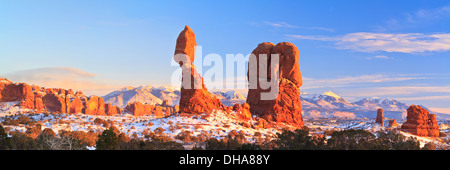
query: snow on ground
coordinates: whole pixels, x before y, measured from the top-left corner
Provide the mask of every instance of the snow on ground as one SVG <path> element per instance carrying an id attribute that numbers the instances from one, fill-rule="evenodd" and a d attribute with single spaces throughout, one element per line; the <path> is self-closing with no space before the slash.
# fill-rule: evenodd
<path id="1" fill-rule="evenodd" d="M 35 113 L 29 112 L 30 110 L 13 106 L 18 103 L 2 103 L 0 110 L 0 122 L 2 122 L 7 118 L 11 118 L 17 120 L 21 115 L 25 115 L 33 121 L 41 122 L 42 125 L 41 130 L 47 128 L 51 128 L 56 134 L 60 134 L 61 130 L 70 131 L 82 131 L 87 132 L 91 131 L 99 133 L 106 129 L 102 124 L 94 124 L 94 120 L 98 118 L 109 122 L 113 122 L 114 126 L 129 136 L 135 134 L 140 138 L 144 138 L 146 132 L 153 132 L 158 128 L 162 128 L 164 133 L 174 139 L 179 134 L 184 131 L 188 131 L 192 132 L 191 136 L 196 136 L 204 134 L 217 139 L 225 139 L 232 130 L 239 132 L 243 131 L 248 142 L 255 142 L 254 136 L 256 132 L 260 132 L 263 139 L 267 137 L 271 138 L 276 136 L 276 132 L 280 132 L 281 128 L 263 129 L 253 127 L 250 125 L 256 125 L 256 121 L 252 120 L 244 126 L 244 122 L 234 118 L 234 112 L 230 114 L 222 111 L 217 111 L 207 116 L 206 114 L 194 115 L 189 117 L 177 115 L 173 115 L 165 118 L 157 118 L 152 115 L 136 117 L 132 115 L 128 114 L 113 116 L 108 116 L 86 115 L 81 113 L 77 114 L 61 114 Z M 11 125 L 5 125 L 3 126 L 9 128 L 13 131 L 25 132 L 27 129 L 22 123 L 17 126 Z M 176 142 L 182 142 L 178 140 Z"/>
<path id="2" fill-rule="evenodd" d="M 286 125 L 278 125 L 268 129 L 255 128 L 256 122 L 254 119 L 246 122 L 239 120 L 234 117 L 234 113 L 229 114 L 222 111 L 217 111 L 209 115 L 204 114 L 189 116 L 191 117 L 176 115 L 163 118 L 157 118 L 153 116 L 145 116 L 135 117 L 132 115 L 126 114 L 115 116 L 102 116 L 79 114 L 63 114 L 33 113 L 27 109 L 21 109 L 14 105 L 18 102 L 4 102 L 0 104 L 0 122 L 2 122 L 7 118 L 11 118 L 16 119 L 24 114 L 32 120 L 41 122 L 42 126 L 42 130 L 46 128 L 51 128 L 55 133 L 59 134 L 61 130 L 72 131 L 82 131 L 87 132 L 92 131 L 100 133 L 107 128 L 102 125 L 93 123 L 95 119 L 99 118 L 113 123 L 115 127 L 129 136 L 135 134 L 140 138 L 144 138 L 145 133 L 154 131 L 162 128 L 164 133 L 178 142 L 184 142 L 174 138 L 184 131 L 188 131 L 192 132 L 191 136 L 199 136 L 207 134 L 210 137 L 218 139 L 226 138 L 231 131 L 244 133 L 248 142 L 255 142 L 255 133 L 260 132 L 262 139 L 266 138 L 271 139 L 284 128 L 293 128 Z M 312 134 L 324 134 L 325 130 L 336 131 L 350 129 L 360 129 L 375 133 L 387 129 L 388 120 L 384 121 L 385 127 L 374 123 L 375 119 L 320 119 L 318 120 L 305 120 L 304 125 L 310 128 Z M 414 137 L 420 141 L 422 147 L 427 143 L 431 142 L 440 145 L 449 145 L 445 143 L 450 140 L 450 128 L 441 129 L 440 131 L 449 135 L 445 138 L 434 138 L 420 137 L 403 132 L 399 132 L 407 137 Z M 18 126 L 8 125 L 3 125 L 13 131 L 25 132 L 27 129 L 26 125 L 20 124 Z M 191 149 L 192 145 L 184 143 L 186 148 Z M 398 119 L 399 128 L 403 122 Z M 447 122 L 438 122 L 441 123 L 449 123 Z"/>

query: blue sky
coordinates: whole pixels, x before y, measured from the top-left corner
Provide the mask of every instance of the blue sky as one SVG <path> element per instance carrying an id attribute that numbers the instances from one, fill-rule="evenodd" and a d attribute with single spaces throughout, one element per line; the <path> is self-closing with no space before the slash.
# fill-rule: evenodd
<path id="1" fill-rule="evenodd" d="M 202 54 L 216 53 L 222 56 L 226 54 L 249 54 L 260 42 L 293 42 L 300 50 L 300 66 L 304 81 L 302 92 L 319 93 L 330 90 L 351 101 L 367 97 L 394 98 L 410 104 L 421 104 L 433 108 L 450 108 L 450 7 L 450 1 L 435 0 L 431 1 L 419 0 L 374 1 L 368 0 L 318 1 L 145 1 L 91 0 L 87 1 L 31 0 L 1 0 L 0 5 L 0 76 L 9 78 L 14 81 L 23 81 L 44 86 L 69 87 L 100 95 L 124 86 L 152 85 L 157 86 L 170 84 L 170 76 L 179 67 L 171 66 L 177 35 L 188 24 L 196 34 L 197 44 L 202 46 Z"/>

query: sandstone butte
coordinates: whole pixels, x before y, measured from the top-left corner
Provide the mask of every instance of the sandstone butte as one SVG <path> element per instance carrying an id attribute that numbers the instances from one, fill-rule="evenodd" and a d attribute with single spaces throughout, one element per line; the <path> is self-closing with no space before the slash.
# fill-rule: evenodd
<path id="1" fill-rule="evenodd" d="M 124 111 L 125 111 L 136 116 L 140 116 L 153 115 L 158 118 L 159 118 L 172 115 L 172 114 L 176 113 L 175 110 L 176 104 L 175 106 L 165 105 L 155 105 L 157 106 L 147 104 L 143 104 L 140 102 L 136 102 L 134 103 L 130 103 L 125 107 Z"/>
<path id="2" fill-rule="evenodd" d="M 381 124 L 381 126 L 384 126 L 383 117 L 383 111 L 385 111 L 381 108 L 380 107 L 377 111 L 377 114 L 375 123 Z"/>
<path id="3" fill-rule="evenodd" d="M 250 112 L 257 115 L 266 120 L 276 122 L 289 124 L 299 128 L 303 128 L 302 110 L 301 103 L 299 98 L 300 94 L 300 88 L 302 85 L 302 78 L 299 63 L 299 53 L 298 49 L 294 44 L 287 42 L 282 42 L 275 45 L 269 42 L 265 42 L 258 45 L 252 52 L 256 57 L 256 60 L 249 60 L 249 69 L 252 68 L 257 70 L 256 72 L 256 79 L 267 79 L 267 81 L 271 81 L 271 73 L 277 70 L 271 70 L 271 54 L 279 54 L 279 63 L 272 63 L 279 66 L 279 76 L 278 87 L 274 87 L 279 89 L 279 93 L 274 100 L 261 100 L 261 94 L 268 92 L 273 89 L 266 89 L 262 88 L 259 81 L 256 84 L 256 88 L 251 88 L 251 83 L 249 83 L 249 88 L 247 102 L 250 107 Z M 260 62 L 261 54 L 265 54 L 268 58 L 266 64 Z M 259 73 L 259 67 L 264 67 L 268 69 L 267 74 Z M 248 73 L 248 79 L 254 79 L 255 77 L 251 77 Z"/>
<path id="4" fill-rule="evenodd" d="M 439 126 L 436 119 L 436 115 L 435 114 L 431 114 L 425 109 L 419 106 L 415 105 L 411 105 L 407 110 L 407 120 L 406 122 L 402 124 L 401 129 L 402 131 L 414 134 L 414 135 L 428 137 L 439 137 Z"/>
<path id="5" fill-rule="evenodd" d="M 78 91 L 74 94 L 72 89 L 67 90 L 59 88 L 48 88 L 40 87 L 35 85 L 31 86 L 25 83 L 14 83 L 5 78 L 0 78 L 0 102 L 19 102 L 17 105 L 25 109 L 32 109 L 38 112 L 46 112 L 67 113 L 71 114 L 82 113 L 93 115 L 111 115 L 120 114 L 120 109 L 116 106 L 106 104 L 107 108 L 106 108 L 102 97 L 94 96 L 87 98 L 82 92 Z"/>
<path id="6" fill-rule="evenodd" d="M 180 92 L 181 92 L 179 107 L 179 113 L 190 113 L 195 114 L 206 113 L 210 113 L 214 110 L 225 110 L 224 106 L 216 96 L 210 93 L 207 89 L 204 83 L 203 79 L 197 72 L 196 67 L 192 64 L 195 58 L 196 43 L 195 34 L 189 26 L 185 26 L 184 30 L 180 33 L 177 39 L 176 44 L 174 60 L 179 63 L 182 70 L 182 82 L 185 86 L 182 85 Z M 188 80 L 184 78 L 190 78 L 190 84 Z"/>

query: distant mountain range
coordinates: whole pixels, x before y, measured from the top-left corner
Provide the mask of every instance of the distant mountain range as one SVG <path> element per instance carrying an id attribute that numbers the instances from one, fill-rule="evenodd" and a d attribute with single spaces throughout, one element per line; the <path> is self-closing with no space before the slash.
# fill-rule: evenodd
<path id="1" fill-rule="evenodd" d="M 319 94 L 312 94 L 312 95 L 303 93 L 300 97 L 303 109 L 303 118 L 308 119 L 333 118 L 347 118 L 351 119 L 358 118 L 375 118 L 377 109 L 382 108 L 384 111 L 384 117 L 394 119 L 406 119 L 407 114 L 406 110 L 410 106 L 394 99 L 382 99 L 374 97 L 372 98 L 365 98 L 355 102 L 350 103 L 338 95 L 330 91 Z M 110 93 L 103 97 L 106 103 L 111 103 L 122 108 L 126 107 L 128 103 L 138 102 L 156 105 L 157 104 L 161 104 L 164 100 L 168 100 L 168 105 L 174 105 L 179 104 L 181 91 L 168 86 L 157 87 L 147 86 L 141 86 L 139 87 L 126 87 Z M 231 106 L 237 103 L 241 104 L 246 101 L 246 97 L 237 91 L 233 91 L 221 92 L 217 91 L 212 93 L 216 95 L 224 105 Z M 441 113 L 431 112 L 429 108 L 423 107 L 432 113 L 436 114 L 438 119 L 450 119 L 450 115 Z"/>
<path id="2" fill-rule="evenodd" d="M 180 90 L 167 86 L 157 87 L 149 86 L 131 87 L 129 86 L 112 92 L 104 96 L 103 97 L 106 103 L 110 103 L 119 107 L 124 108 L 129 103 L 140 102 L 154 105 L 161 104 L 164 100 L 168 100 L 168 105 L 178 105 L 179 103 L 181 93 Z M 247 100 L 243 95 L 236 91 L 220 92 L 218 91 L 213 93 L 223 104 L 228 106 L 232 106 L 237 103 L 243 103 Z"/>
<path id="3" fill-rule="evenodd" d="M 311 95 L 303 94 L 300 96 L 301 102 L 302 100 L 303 114 L 304 118 L 308 119 L 329 118 L 376 118 L 377 109 L 382 108 L 384 111 L 383 116 L 387 118 L 396 119 L 406 119 L 407 114 L 407 110 L 410 105 L 398 101 L 394 99 L 381 99 L 376 97 L 370 98 L 365 98 L 361 100 L 351 103 L 347 101 L 338 95 L 330 91 L 324 93 L 320 95 Z M 438 119 L 450 119 L 450 115 L 446 114 L 432 112 L 426 106 L 421 106 L 426 109 L 431 113 L 436 114 Z"/>
<path id="4" fill-rule="evenodd" d="M 103 97 L 106 103 L 110 103 L 119 107 L 124 108 L 129 103 L 140 102 L 146 104 L 153 104 L 151 105 L 161 104 L 164 100 L 168 100 L 168 104 L 171 105 L 178 104 L 180 97 L 180 91 L 168 86 L 156 87 L 149 86 L 131 87 L 129 86 L 110 93 Z"/>

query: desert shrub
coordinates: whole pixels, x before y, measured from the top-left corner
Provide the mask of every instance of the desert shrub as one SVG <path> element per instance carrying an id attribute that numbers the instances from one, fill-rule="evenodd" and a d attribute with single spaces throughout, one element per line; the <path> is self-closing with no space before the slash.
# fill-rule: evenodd
<path id="1" fill-rule="evenodd" d="M 204 150 L 202 147 L 195 145 L 194 145 L 191 150 Z"/>
<path id="2" fill-rule="evenodd" d="M 0 150 L 4 150 L 11 149 L 11 145 L 10 140 L 3 127 L 3 126 L 0 125 Z"/>
<path id="3" fill-rule="evenodd" d="M 113 125 L 112 125 L 108 128 L 113 131 L 116 135 L 117 136 L 121 133 L 119 129 Z"/>
<path id="4" fill-rule="evenodd" d="M 50 128 L 46 128 L 42 131 L 41 135 L 51 136 L 56 137 L 56 133 L 51 129 Z"/>
<path id="5" fill-rule="evenodd" d="M 35 126 L 32 127 L 28 128 L 27 127 L 26 133 L 28 136 L 34 139 L 36 139 L 41 133 L 42 132 L 41 129 L 40 129 Z"/>
<path id="6" fill-rule="evenodd" d="M 59 137 L 51 135 L 51 132 L 44 132 L 38 137 L 37 142 L 41 149 L 46 150 L 86 150 L 86 145 L 82 142 L 78 140 L 73 136 L 64 136 L 62 135 Z"/>
<path id="7" fill-rule="evenodd" d="M 175 138 L 185 142 L 189 142 L 192 141 L 191 138 L 192 132 L 190 131 L 183 131 L 179 133 Z"/>
<path id="8" fill-rule="evenodd" d="M 27 124 L 31 121 L 30 118 L 24 115 L 22 115 L 17 118 L 17 119 L 19 122 L 19 124 Z"/>
<path id="9" fill-rule="evenodd" d="M 155 134 L 159 135 L 164 134 L 162 133 L 166 130 L 164 128 L 160 127 L 159 127 L 155 129 L 154 132 Z"/>
<path id="10" fill-rule="evenodd" d="M 124 143 L 126 143 L 130 141 L 130 139 L 126 134 L 122 132 L 122 134 L 121 132 L 118 136 L 119 142 Z"/>
<path id="11" fill-rule="evenodd" d="M 96 149 L 99 150 L 114 150 L 118 149 L 118 146 L 119 140 L 116 134 L 113 130 L 109 129 L 107 129 L 103 131 L 101 135 L 98 136 L 98 140 L 96 143 Z"/>
<path id="12" fill-rule="evenodd" d="M 40 149 L 39 145 L 38 145 L 37 141 L 25 134 L 20 132 L 14 131 L 10 133 L 11 137 L 10 138 L 11 150 L 36 150 Z"/>
<path id="13" fill-rule="evenodd" d="M 206 141 L 205 151 L 206 150 L 226 150 L 227 148 L 227 144 L 222 140 L 220 141 L 214 138 L 211 138 Z"/>
<path id="14" fill-rule="evenodd" d="M 378 137 L 375 142 L 374 147 L 371 149 L 378 150 L 416 150 L 420 149 L 420 143 L 415 139 L 411 137 L 407 138 L 397 132 L 393 131 L 388 131 L 390 132 L 380 132 L 378 133 Z"/>
<path id="15" fill-rule="evenodd" d="M 281 134 L 277 132 L 277 136 L 273 142 L 273 149 L 280 150 L 312 150 L 323 149 L 324 145 L 324 138 L 319 139 L 309 136 L 309 129 L 305 128 L 303 129 L 298 129 L 294 131 L 286 130 L 284 130 Z"/>
<path id="16" fill-rule="evenodd" d="M 110 127 L 110 123 L 108 121 L 98 118 L 97 117 L 94 121 L 94 124 L 97 125 L 101 125 L 106 128 L 109 128 Z"/>
<path id="17" fill-rule="evenodd" d="M 426 143 L 422 149 L 423 150 L 436 150 L 437 149 L 437 145 L 433 143 L 429 142 L 431 143 Z"/>
<path id="18" fill-rule="evenodd" d="M 262 150 L 261 146 L 257 144 L 242 144 L 241 146 L 236 149 L 238 150 Z"/>
<path id="19" fill-rule="evenodd" d="M 327 144 L 329 149 L 338 150 L 369 150 L 374 148 L 375 144 L 376 136 L 371 133 L 367 131 L 361 130 L 350 129 L 350 130 L 337 131 L 333 132 L 330 139 L 328 139 Z"/>
<path id="20" fill-rule="evenodd" d="M 331 136 L 334 131 L 332 130 L 325 130 L 323 134 L 327 136 Z"/>

